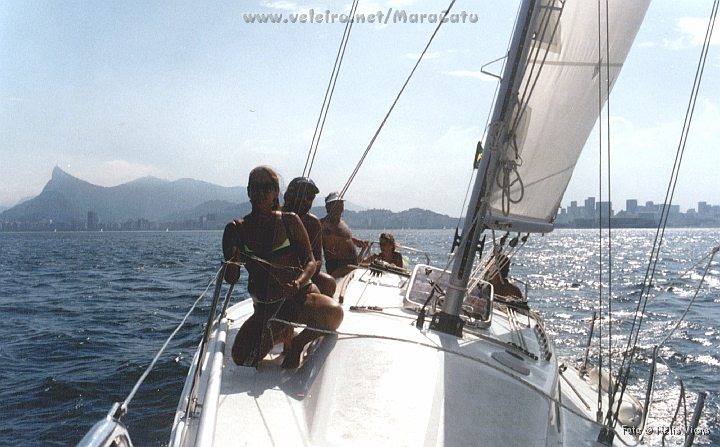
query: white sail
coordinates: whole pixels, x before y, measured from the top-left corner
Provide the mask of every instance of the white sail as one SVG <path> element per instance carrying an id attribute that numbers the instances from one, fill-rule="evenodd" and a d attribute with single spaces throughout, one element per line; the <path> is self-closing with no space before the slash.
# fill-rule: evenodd
<path id="1" fill-rule="evenodd" d="M 517 96 L 512 97 L 513 109 L 508 122 L 495 124 L 497 134 L 495 147 L 499 157 L 495 179 L 485 198 L 489 205 L 489 216 L 485 221 L 488 226 L 501 228 L 506 220 L 544 225 L 552 224 L 583 147 L 598 118 L 600 106 L 598 102 L 602 89 L 601 101 L 603 106 L 608 96 L 607 85 L 608 66 L 611 87 L 617 78 L 648 7 L 650 0 L 612 0 L 608 1 L 609 19 L 606 23 L 605 2 L 582 0 L 543 0 L 538 12 L 533 42 L 528 55 L 528 63 Z M 607 22 L 609 31 L 609 39 L 604 28 Z M 598 36 L 598 21 L 603 31 Z M 601 68 L 597 59 L 602 60 Z"/>

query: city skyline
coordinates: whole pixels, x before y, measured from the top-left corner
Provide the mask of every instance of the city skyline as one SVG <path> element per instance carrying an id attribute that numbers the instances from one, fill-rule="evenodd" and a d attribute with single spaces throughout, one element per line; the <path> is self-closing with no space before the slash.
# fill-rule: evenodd
<path id="1" fill-rule="evenodd" d="M 637 205 L 646 206 L 648 203 L 654 205 L 661 205 L 664 203 L 653 200 L 645 200 L 630 198 L 629 199 L 617 200 L 612 200 L 609 202 L 616 204 L 621 203 L 627 207 L 628 201 L 636 200 Z M 690 210 L 694 210 L 697 211 L 701 203 L 707 204 L 711 206 L 717 206 L 706 200 L 697 200 L 694 206 L 684 206 L 684 204 L 672 203 L 671 206 L 679 208 L 680 212 L 686 212 Z M 588 199 L 595 199 L 595 203 L 607 203 L 607 200 L 599 201 L 596 196 L 589 196 L 581 200 L 563 200 L 563 204 L 568 203 L 565 205 L 561 205 L 561 208 L 566 208 L 570 207 L 572 202 L 583 203 Z M 625 207 L 620 211 L 626 211 Z"/>
<path id="2" fill-rule="evenodd" d="M 562 228 L 594 228 L 598 226 L 607 224 L 608 218 L 613 222 L 613 226 L 623 228 L 648 228 L 657 227 L 663 220 L 669 227 L 700 227 L 704 226 L 715 227 L 720 226 L 720 205 L 716 205 L 703 201 L 699 201 L 696 208 L 689 208 L 682 213 L 679 205 L 671 204 L 668 209 L 664 204 L 646 200 L 643 204 L 637 199 L 625 199 L 624 209 L 614 209 L 612 202 L 604 201 L 596 201 L 594 197 L 588 197 L 580 204 L 576 201 L 571 201 L 569 206 L 560 208 L 555 220 L 555 226 Z"/>

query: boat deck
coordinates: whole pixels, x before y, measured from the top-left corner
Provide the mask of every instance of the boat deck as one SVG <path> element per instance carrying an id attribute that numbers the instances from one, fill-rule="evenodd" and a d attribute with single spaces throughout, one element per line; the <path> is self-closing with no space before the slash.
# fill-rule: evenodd
<path id="1" fill-rule="evenodd" d="M 544 348 L 537 320 L 496 304 L 491 327 L 483 329 L 466 326 L 465 336 L 461 338 L 415 327 L 416 309 L 405 297 L 409 278 L 392 274 L 375 276 L 360 268 L 339 288 L 344 300 L 345 319 L 336 334 L 323 337 L 309 347 L 304 363 L 296 370 L 282 370 L 282 346 L 278 345 L 256 368 L 236 366 L 228 354 L 237 330 L 252 311 L 252 302 L 243 302 L 229 308 L 226 324 L 219 327 L 219 341 L 210 348 L 211 354 L 201 381 L 200 412 L 183 427 L 184 436 L 173 445 L 254 446 L 365 446 L 369 445 L 406 446 L 536 446 L 561 445 L 566 431 L 560 422 L 562 409 L 558 404 L 558 364 L 550 348 Z M 516 346 L 520 337 L 525 348 Z"/>

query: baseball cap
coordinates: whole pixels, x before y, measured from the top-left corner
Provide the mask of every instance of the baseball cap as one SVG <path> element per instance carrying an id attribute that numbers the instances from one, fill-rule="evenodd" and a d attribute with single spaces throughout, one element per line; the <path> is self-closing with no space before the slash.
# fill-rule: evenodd
<path id="1" fill-rule="evenodd" d="M 300 188 L 305 188 L 305 191 L 315 194 L 319 193 L 319 190 L 315 184 L 311 179 L 303 177 L 295 177 L 288 185 L 288 189 L 295 188 L 299 189 Z"/>
<path id="2" fill-rule="evenodd" d="M 344 200 L 340 195 L 338 192 L 331 192 L 325 199 L 325 203 L 327 204 L 336 201 L 343 201 L 344 203 Z"/>

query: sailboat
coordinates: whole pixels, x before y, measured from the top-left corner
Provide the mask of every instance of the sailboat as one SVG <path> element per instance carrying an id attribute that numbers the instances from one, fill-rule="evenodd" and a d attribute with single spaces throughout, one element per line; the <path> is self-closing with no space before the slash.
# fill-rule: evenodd
<path id="1" fill-rule="evenodd" d="M 552 232 L 554 219 L 580 153 L 619 74 L 649 4 L 649 0 L 615 0 L 599 2 L 547 0 L 524 0 L 518 16 L 486 140 L 478 153 L 476 182 L 451 265 L 444 269 L 420 263 L 410 270 L 379 262 L 360 267 L 339 280 L 335 298 L 344 306 L 345 318 L 338 331 L 329 331 L 308 347 L 299 369 L 283 370 L 280 344 L 255 367 L 236 366 L 228 353 L 240 326 L 254 311 L 251 299 L 231 305 L 233 288 L 223 285 L 223 270 L 218 272 L 213 303 L 203 337 L 180 398 L 169 443 L 171 447 L 243 445 L 260 446 L 399 446 L 539 446 L 636 445 L 641 443 L 648 405 L 625 393 L 613 396 L 614 379 L 586 365 L 574 365 L 558 358 L 542 319 L 526 296 L 511 298 L 497 293 L 486 277 L 498 260 L 513 253 L 528 235 Z M 118 404 L 81 442 L 80 446 L 133 445 L 120 419 L 125 405 Z M 599 38 L 598 21 L 606 25 Z M 499 235 L 514 234 L 508 242 Z"/>

